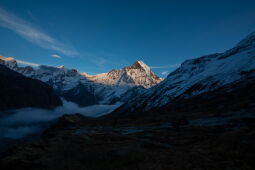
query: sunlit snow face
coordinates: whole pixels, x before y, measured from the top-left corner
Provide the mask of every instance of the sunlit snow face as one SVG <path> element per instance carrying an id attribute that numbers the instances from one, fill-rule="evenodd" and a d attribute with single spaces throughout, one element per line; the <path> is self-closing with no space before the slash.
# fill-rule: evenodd
<path id="1" fill-rule="evenodd" d="M 25 137 L 29 135 L 35 134 L 40 132 L 50 125 L 54 121 L 61 116 L 65 114 L 72 114 L 79 113 L 85 116 L 92 117 L 98 117 L 109 113 L 121 105 L 121 102 L 113 105 L 96 105 L 85 107 L 80 107 L 76 104 L 62 99 L 64 106 L 58 107 L 54 110 L 50 110 L 34 108 L 25 108 L 9 111 L 5 113 L 1 113 L 2 117 L 0 119 L 0 138 L 12 138 L 16 139 Z"/>

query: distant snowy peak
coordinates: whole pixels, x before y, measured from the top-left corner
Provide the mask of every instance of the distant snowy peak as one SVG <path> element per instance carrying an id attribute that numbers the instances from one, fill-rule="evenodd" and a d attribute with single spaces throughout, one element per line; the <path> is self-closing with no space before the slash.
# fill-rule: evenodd
<path id="1" fill-rule="evenodd" d="M 145 71 L 146 73 L 150 73 L 151 70 L 150 69 L 144 62 L 140 61 L 135 61 L 135 63 L 130 67 L 128 68 L 131 69 L 137 69 Z"/>
<path id="2" fill-rule="evenodd" d="M 64 69 L 65 68 L 64 65 L 62 65 L 57 68 L 61 69 Z"/>
<path id="3" fill-rule="evenodd" d="M 145 88 L 150 88 L 161 82 L 164 79 L 159 78 L 156 74 L 152 72 L 148 66 L 141 61 L 135 61 L 135 63 L 131 66 L 127 66 L 123 68 L 118 70 L 114 69 L 107 73 L 104 73 L 92 76 L 85 74 L 83 75 L 85 76 L 92 81 L 103 84 L 114 85 L 121 86 L 119 85 L 138 86 L 142 86 Z"/>
<path id="4" fill-rule="evenodd" d="M 140 61 L 135 61 L 135 62 L 132 66 L 128 67 L 125 67 L 125 71 L 126 71 L 128 76 L 131 77 L 134 82 L 134 84 L 138 86 L 142 86 L 146 88 L 150 88 L 160 83 L 163 79 L 158 77 L 156 74 L 151 71 L 151 70 L 144 62 Z"/>
<path id="5" fill-rule="evenodd" d="M 0 64 L 4 64 L 5 65 L 11 69 L 17 69 L 18 67 L 18 65 L 15 59 L 11 57 L 5 57 L 0 55 Z"/>
<path id="6" fill-rule="evenodd" d="M 22 74 L 27 76 L 33 74 L 34 74 L 35 70 L 31 66 L 21 67 L 18 66 L 17 60 L 12 57 L 8 57 L 0 56 L 0 64 L 2 64 L 13 70 L 18 72 Z"/>

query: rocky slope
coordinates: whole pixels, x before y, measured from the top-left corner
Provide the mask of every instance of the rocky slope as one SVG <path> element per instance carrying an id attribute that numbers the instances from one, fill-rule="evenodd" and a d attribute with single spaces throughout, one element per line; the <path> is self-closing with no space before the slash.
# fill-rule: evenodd
<path id="1" fill-rule="evenodd" d="M 41 82 L 42 81 L 32 79 L 24 76 L 23 75 L 12 70 L 3 65 L 0 64 L 0 110 L 14 109 L 26 107 L 32 107 L 47 108 L 52 109 L 56 107 L 57 106 L 62 105 L 62 103 L 60 99 L 54 92 L 52 88 L 45 83 Z"/>
<path id="2" fill-rule="evenodd" d="M 141 61 L 137 61 L 131 66 L 127 66 L 121 69 L 117 70 L 114 69 L 107 73 L 103 73 L 98 75 L 93 76 L 85 75 L 87 78 L 95 82 L 102 83 L 100 84 L 116 85 L 120 86 L 121 85 L 140 86 L 142 86 L 145 88 L 151 88 L 151 87 L 156 85 L 162 81 L 164 79 L 159 78 L 156 74 L 152 72 L 148 66 Z"/>
<path id="3" fill-rule="evenodd" d="M 247 79 L 247 75 L 251 75 L 255 73 L 255 33 L 252 33 L 244 39 L 233 48 L 223 53 L 214 54 L 205 56 L 199 58 L 188 60 L 182 63 L 180 67 L 168 75 L 167 78 L 158 85 L 153 87 L 149 90 L 143 93 L 129 101 L 120 108 L 119 108 L 118 112 L 132 112 L 136 110 L 143 111 L 147 111 L 156 108 L 161 107 L 172 102 L 178 97 L 183 99 L 187 98 L 218 89 L 219 88 L 224 86 L 229 85 L 242 81 L 244 82 L 254 80 L 254 78 Z"/>
<path id="4" fill-rule="evenodd" d="M 68 69 L 63 66 L 57 67 L 46 66 L 42 65 L 37 68 L 33 68 L 29 66 L 25 67 L 19 67 L 15 59 L 10 57 L 8 58 L 1 56 L 0 62 L 10 68 L 26 76 L 31 78 L 40 80 L 52 86 L 56 93 L 65 98 L 66 100 L 76 102 L 81 106 L 85 106 L 90 105 L 101 103 L 106 104 L 110 104 L 114 103 L 118 101 L 124 102 L 124 100 L 128 98 L 122 96 L 131 96 L 131 89 L 144 91 L 145 88 L 149 88 L 161 82 L 162 80 L 150 70 L 150 68 L 141 61 L 136 61 L 131 67 L 127 66 L 121 69 L 117 70 L 111 70 L 110 72 L 97 75 L 91 76 L 85 73 L 81 73 L 74 69 Z M 139 86 L 144 87 L 142 88 L 136 88 Z"/>

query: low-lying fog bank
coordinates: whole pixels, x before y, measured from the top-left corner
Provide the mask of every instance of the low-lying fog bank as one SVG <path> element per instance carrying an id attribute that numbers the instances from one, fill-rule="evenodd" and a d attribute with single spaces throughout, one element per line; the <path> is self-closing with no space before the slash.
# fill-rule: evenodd
<path id="1" fill-rule="evenodd" d="M 98 117 L 109 113 L 121 105 L 121 103 L 117 103 L 113 105 L 94 105 L 86 107 L 80 107 L 76 104 L 62 99 L 63 101 L 63 106 L 58 107 L 54 110 L 49 110 L 34 108 L 25 108 L 14 110 L 4 112 L 0 112 L 0 138 L 9 138 L 18 139 L 34 134 L 38 133 L 48 127 L 50 123 L 65 114 L 72 114 L 79 113 L 85 116 L 92 117 Z"/>

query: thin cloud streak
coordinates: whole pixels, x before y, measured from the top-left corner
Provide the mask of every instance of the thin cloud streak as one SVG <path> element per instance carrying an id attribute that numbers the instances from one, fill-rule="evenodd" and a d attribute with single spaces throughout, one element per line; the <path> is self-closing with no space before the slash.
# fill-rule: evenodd
<path id="1" fill-rule="evenodd" d="M 169 74 L 168 73 L 168 71 L 164 71 L 160 74 L 165 75 Z"/>
<path id="2" fill-rule="evenodd" d="M 171 64 L 173 65 L 169 65 L 157 66 L 151 66 L 149 67 L 153 69 L 157 69 L 170 68 L 175 68 L 180 66 L 180 64 Z"/>
<path id="3" fill-rule="evenodd" d="M 35 67 L 39 67 L 41 65 L 34 63 L 21 60 L 17 60 L 16 58 L 16 60 L 18 64 L 27 65 Z"/>
<path id="4" fill-rule="evenodd" d="M 0 7 L 0 26 L 3 27 L 7 28 L 13 31 L 25 39 L 43 48 L 59 52 L 65 55 L 70 56 L 79 55 L 79 54 L 74 48 L 60 42 L 52 37 L 41 31 L 40 31 L 28 22 L 22 19 L 7 11 Z"/>
<path id="5" fill-rule="evenodd" d="M 50 56 L 53 56 L 51 57 L 57 58 L 61 58 L 61 56 L 54 54 Z"/>

